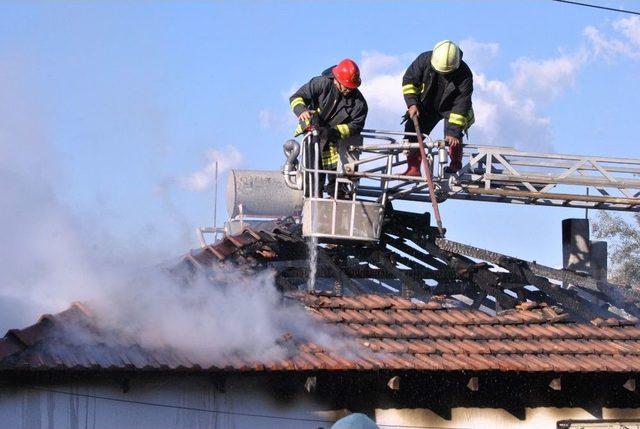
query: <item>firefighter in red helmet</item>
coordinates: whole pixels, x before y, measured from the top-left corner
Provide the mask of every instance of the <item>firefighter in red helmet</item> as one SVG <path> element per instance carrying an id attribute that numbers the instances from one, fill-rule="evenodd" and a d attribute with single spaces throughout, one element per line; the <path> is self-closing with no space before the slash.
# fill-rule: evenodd
<path id="1" fill-rule="evenodd" d="M 319 76 L 313 78 L 294 93 L 290 98 L 290 105 L 295 115 L 300 121 L 295 133 L 296 136 L 302 134 L 314 119 L 321 132 L 321 169 L 328 170 L 336 170 L 340 166 L 357 159 L 355 154 L 349 153 L 348 148 L 352 145 L 357 146 L 362 144 L 360 133 L 364 126 L 368 110 L 367 103 L 358 88 L 361 83 L 360 72 L 356 63 L 349 59 L 344 59 L 335 66 L 328 68 Z M 330 175 L 327 185 L 324 189 L 330 197 L 334 196 L 336 179 L 334 175 Z M 345 186 L 339 186 L 338 191 L 339 198 L 349 198 L 350 190 Z M 323 176 L 320 181 L 321 191 L 325 181 Z"/>

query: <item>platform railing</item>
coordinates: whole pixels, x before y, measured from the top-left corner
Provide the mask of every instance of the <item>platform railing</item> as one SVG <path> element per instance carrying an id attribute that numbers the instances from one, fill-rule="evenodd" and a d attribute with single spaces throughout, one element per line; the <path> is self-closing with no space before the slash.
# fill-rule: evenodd
<path id="1" fill-rule="evenodd" d="M 470 144 L 465 144 L 463 150 L 463 168 L 455 174 L 446 174 L 444 168 L 448 162 L 446 141 L 433 140 L 426 137 L 426 149 L 431 162 L 436 194 L 439 201 L 450 199 L 538 205 L 624 211 L 640 211 L 640 159 L 575 155 L 521 151 L 513 148 Z M 326 174 L 335 176 L 337 181 L 350 184 L 355 191 L 351 199 L 385 203 L 390 200 L 430 201 L 424 173 L 421 177 L 402 176 L 399 172 L 405 169 L 407 151 L 418 149 L 418 143 L 408 142 L 405 138 L 416 134 L 402 132 L 379 130 L 363 130 L 363 145 L 348 148 L 359 155 L 359 160 L 339 165 L 338 170 L 322 170 L 318 164 L 313 168 L 303 161 L 301 170 L 304 175 Z M 303 139 L 303 158 L 311 152 L 308 146 L 312 140 L 310 134 Z M 323 195 L 317 193 L 317 198 L 324 199 Z"/>
<path id="2" fill-rule="evenodd" d="M 470 153 L 468 162 L 454 179 L 449 182 L 448 198 L 456 198 L 491 201 L 495 199 L 504 202 L 611 210 L 640 211 L 640 160 L 636 159 L 527 152 L 510 148 L 470 145 L 465 149 Z"/>

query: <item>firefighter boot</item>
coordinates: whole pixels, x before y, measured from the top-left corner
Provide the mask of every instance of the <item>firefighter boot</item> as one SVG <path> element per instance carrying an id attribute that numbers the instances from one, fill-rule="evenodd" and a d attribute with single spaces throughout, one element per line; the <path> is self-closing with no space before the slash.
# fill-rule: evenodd
<path id="1" fill-rule="evenodd" d="M 334 175 L 329 175 L 328 182 L 324 185 L 323 192 L 327 194 L 329 199 L 330 198 L 334 198 L 336 190 L 336 180 Z"/>
<path id="2" fill-rule="evenodd" d="M 408 169 L 401 175 L 406 176 L 412 176 L 417 177 L 421 176 L 421 159 L 420 152 L 416 150 L 411 150 L 407 156 L 407 163 Z"/>
<path id="3" fill-rule="evenodd" d="M 338 186 L 338 199 L 347 200 L 348 200 L 352 199 L 353 195 L 353 193 L 350 185 L 346 183 L 340 183 Z"/>
<path id="4" fill-rule="evenodd" d="M 352 193 L 350 187 L 347 183 L 342 182 L 338 183 L 334 175 L 329 178 L 328 182 L 324 188 L 324 192 L 328 194 L 329 198 L 332 199 L 336 197 L 341 200 L 348 200 L 352 198 Z"/>
<path id="5" fill-rule="evenodd" d="M 449 155 L 451 160 L 449 166 L 445 167 L 445 172 L 453 174 L 458 172 L 462 167 L 462 159 L 463 153 L 462 144 L 460 143 L 454 147 L 449 146 Z"/>

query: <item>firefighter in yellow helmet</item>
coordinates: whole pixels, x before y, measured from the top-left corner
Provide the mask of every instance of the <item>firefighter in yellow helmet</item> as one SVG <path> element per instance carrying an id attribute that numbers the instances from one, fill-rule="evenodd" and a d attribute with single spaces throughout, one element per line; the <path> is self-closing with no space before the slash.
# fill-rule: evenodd
<path id="1" fill-rule="evenodd" d="M 417 115 L 422 133 L 430 133 L 439 121 L 444 119 L 444 138 L 448 142 L 451 161 L 447 171 L 453 173 L 461 169 L 463 135 L 474 122 L 474 118 L 472 106 L 473 78 L 470 68 L 462 59 L 462 52 L 456 44 L 448 39 L 436 44 L 433 50 L 420 54 L 407 69 L 403 77 L 402 90 L 407 108 L 405 116 L 405 132 L 415 132 L 412 118 Z M 421 157 L 416 149 L 407 155 L 408 170 L 403 175 L 420 176 Z M 416 137 L 410 137 L 409 141 L 417 141 Z"/>

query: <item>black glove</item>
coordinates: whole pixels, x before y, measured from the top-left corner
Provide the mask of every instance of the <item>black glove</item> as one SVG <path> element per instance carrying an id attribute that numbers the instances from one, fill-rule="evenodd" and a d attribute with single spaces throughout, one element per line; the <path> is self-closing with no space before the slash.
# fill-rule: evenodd
<path id="1" fill-rule="evenodd" d="M 330 127 L 320 127 L 318 130 L 318 135 L 321 140 L 323 140 L 335 142 L 341 139 L 341 136 L 339 132 L 335 129 Z"/>

